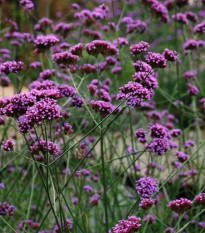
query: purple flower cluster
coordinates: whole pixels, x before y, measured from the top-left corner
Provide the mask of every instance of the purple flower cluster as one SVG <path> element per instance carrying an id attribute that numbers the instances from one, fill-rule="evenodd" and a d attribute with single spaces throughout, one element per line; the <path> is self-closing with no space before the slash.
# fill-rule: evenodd
<path id="1" fill-rule="evenodd" d="M 37 124 L 37 125 L 41 124 L 43 120 L 50 120 L 57 119 L 61 117 L 60 110 L 60 106 L 56 104 L 56 101 L 51 99 L 43 99 L 38 102 L 33 106 L 28 109 L 25 114 L 25 115 L 19 117 L 19 128 L 20 132 L 25 133 L 26 133 L 31 130 L 34 125 Z"/>
<path id="2" fill-rule="evenodd" d="M 99 100 L 100 101 L 91 101 L 91 105 L 93 109 L 97 112 L 101 112 L 99 113 L 101 114 L 105 117 L 110 114 L 112 113 L 115 108 L 111 103 Z"/>
<path id="3" fill-rule="evenodd" d="M 155 200 L 151 198 L 147 199 L 146 198 L 142 199 L 140 204 L 139 205 L 140 208 L 144 210 L 148 210 L 149 209 L 155 204 Z"/>
<path id="4" fill-rule="evenodd" d="M 194 33 L 198 33 L 201 34 L 205 33 L 205 21 L 203 21 L 203 22 L 199 24 L 194 27 Z"/>
<path id="5" fill-rule="evenodd" d="M 169 21 L 169 17 L 167 7 L 159 1 L 155 0 L 142 0 L 142 1 L 144 4 L 149 6 L 152 13 L 156 15 L 157 18 L 159 18 L 159 20 L 165 23 L 168 23 Z"/>
<path id="6" fill-rule="evenodd" d="M 154 68 L 163 68 L 167 67 L 167 59 L 164 57 L 165 56 L 158 53 L 149 52 L 148 55 L 145 56 L 146 62 Z"/>
<path id="7" fill-rule="evenodd" d="M 79 61 L 79 57 L 78 56 L 74 55 L 73 54 L 66 51 L 64 52 L 56 53 L 52 55 L 52 58 L 55 63 L 60 64 L 75 64 Z"/>
<path id="8" fill-rule="evenodd" d="M 154 124 L 152 125 L 151 125 L 149 129 L 150 131 L 150 136 L 154 138 L 163 138 L 167 137 L 167 128 L 162 125 L 158 124 Z"/>
<path id="9" fill-rule="evenodd" d="M 151 95 L 150 91 L 146 88 L 144 88 L 141 84 L 130 81 L 122 87 L 121 87 L 117 97 L 119 100 L 124 101 L 126 100 L 127 105 L 133 107 L 140 106 L 143 100 L 150 100 L 151 96 Z"/>
<path id="10" fill-rule="evenodd" d="M 129 215 L 128 220 L 120 220 L 116 226 L 110 231 L 108 232 L 111 233 L 129 233 L 133 232 L 133 233 L 138 231 L 140 229 L 141 225 L 140 223 L 141 219 L 135 216 L 130 216 Z"/>
<path id="11" fill-rule="evenodd" d="M 187 18 L 186 14 L 181 13 L 177 13 L 177 14 L 172 16 L 172 20 L 173 19 L 178 22 L 182 24 L 186 24 L 185 25 L 189 24 L 189 20 Z"/>
<path id="12" fill-rule="evenodd" d="M 146 52 L 149 47 L 150 47 L 148 43 L 143 41 L 142 41 L 137 44 L 131 45 L 130 48 L 131 54 L 135 56 L 140 54 L 141 53 Z"/>
<path id="13" fill-rule="evenodd" d="M 147 132 L 143 129 L 141 128 L 137 130 L 136 130 L 134 134 L 135 137 L 137 138 L 138 142 L 144 143 L 147 142 L 148 138 L 146 136 Z"/>
<path id="14" fill-rule="evenodd" d="M 185 198 L 179 198 L 181 199 L 174 200 L 169 202 L 168 207 L 173 211 L 177 213 L 183 213 L 192 208 L 193 203 L 191 203 L 193 202 Z"/>
<path id="15" fill-rule="evenodd" d="M 36 31 L 39 31 L 45 33 L 47 28 L 52 29 L 53 25 L 53 21 L 45 17 L 43 17 L 43 19 L 42 17 L 34 27 L 35 32 Z"/>
<path id="16" fill-rule="evenodd" d="M 71 23 L 67 23 L 69 24 L 61 22 L 57 24 L 54 28 L 54 32 L 63 36 L 64 38 L 67 37 L 67 36 L 69 33 L 70 32 L 74 29 L 74 25 Z"/>
<path id="17" fill-rule="evenodd" d="M 10 77 L 5 76 L 1 76 L 0 79 L 0 86 L 4 87 L 8 87 L 11 83 L 10 79 L 8 78 Z"/>
<path id="18" fill-rule="evenodd" d="M 75 45 L 70 48 L 70 53 L 74 55 L 76 55 L 82 57 L 83 45 L 82 43 L 79 43 Z"/>
<path id="19" fill-rule="evenodd" d="M 35 41 L 34 40 L 34 44 L 36 48 L 36 50 L 35 51 L 39 53 L 45 52 L 47 50 L 51 47 L 55 45 L 60 41 L 56 36 L 51 34 L 52 35 L 38 35 Z"/>
<path id="20" fill-rule="evenodd" d="M 139 61 L 136 61 L 133 65 L 135 69 L 136 72 L 145 72 L 150 74 L 154 72 L 153 71 L 152 67 L 148 64 L 142 61 L 138 60 Z"/>
<path id="21" fill-rule="evenodd" d="M 189 159 L 190 156 L 189 155 L 179 151 L 176 153 L 176 156 L 180 162 L 184 162 Z"/>
<path id="22" fill-rule="evenodd" d="M 111 56 L 117 54 L 118 51 L 114 45 L 113 45 L 109 42 L 101 40 L 94 40 L 93 42 L 86 44 L 85 48 L 89 55 L 98 56 L 100 54 L 102 54 L 104 56 Z"/>
<path id="23" fill-rule="evenodd" d="M 13 140 L 11 139 L 6 140 L 8 141 L 3 141 L 2 146 L 1 146 L 4 151 L 12 151 L 15 144 Z"/>
<path id="24" fill-rule="evenodd" d="M 24 63 L 20 61 L 6 61 L 8 62 L 1 63 L 0 66 L 0 74 L 4 74 L 6 75 L 12 73 L 17 73 L 17 72 L 22 70 L 24 65 Z"/>
<path id="25" fill-rule="evenodd" d="M 151 198 L 154 193 L 158 192 L 158 180 L 153 178 L 148 177 L 144 177 L 140 179 L 136 182 L 136 189 L 141 198 L 146 199 L 147 199 Z"/>
<path id="26" fill-rule="evenodd" d="M 168 60 L 166 61 L 177 61 L 178 60 L 178 56 L 176 51 L 172 51 L 166 48 L 163 53 L 163 54 L 165 58 L 166 59 Z"/>
<path id="27" fill-rule="evenodd" d="M 90 198 L 89 204 L 92 206 L 95 206 L 99 204 L 99 201 L 101 197 L 99 196 L 101 195 L 95 194 Z"/>
<path id="28" fill-rule="evenodd" d="M 194 203 L 197 205 L 205 206 L 205 193 L 201 193 L 194 198 Z"/>
<path id="29" fill-rule="evenodd" d="M 16 208 L 12 205 L 9 204 L 5 202 L 4 202 L 0 204 L 0 216 L 13 216 L 14 212 Z"/>
<path id="30" fill-rule="evenodd" d="M 86 74 L 95 73 L 97 72 L 97 69 L 95 65 L 87 64 L 82 64 L 84 65 L 80 66 L 80 70 L 82 74 Z"/>
<path id="31" fill-rule="evenodd" d="M 198 42 L 195 40 L 192 39 L 187 41 L 184 43 L 184 49 L 187 50 L 194 50 L 198 48 Z"/>
<path id="32" fill-rule="evenodd" d="M 34 143 L 34 144 L 30 146 L 30 150 L 32 154 L 39 154 L 40 151 L 45 155 L 46 152 L 49 152 L 51 155 L 58 156 L 61 154 L 61 151 L 58 145 L 50 141 L 40 140 L 38 143 L 38 141 Z"/>
<path id="33" fill-rule="evenodd" d="M 170 149 L 170 145 L 168 139 L 164 138 L 160 139 L 162 138 L 154 138 L 151 143 L 150 143 L 148 148 L 151 150 L 153 155 L 157 155 L 161 156 L 162 155 Z"/>
<path id="34" fill-rule="evenodd" d="M 23 6 L 24 10 L 27 12 L 34 9 L 34 5 L 32 1 L 30 0 L 21 0 L 20 3 L 21 6 Z"/>
<path id="35" fill-rule="evenodd" d="M 24 220 L 22 221 L 21 221 L 17 228 L 17 233 L 23 232 L 25 229 L 28 230 L 28 228 L 33 229 L 38 229 L 40 227 L 40 223 L 36 222 L 35 222 L 32 220 Z"/>
<path id="36" fill-rule="evenodd" d="M 192 96 L 197 96 L 197 95 L 199 92 L 198 88 L 194 85 L 192 85 L 189 83 L 187 84 L 188 90 L 188 94 Z"/>

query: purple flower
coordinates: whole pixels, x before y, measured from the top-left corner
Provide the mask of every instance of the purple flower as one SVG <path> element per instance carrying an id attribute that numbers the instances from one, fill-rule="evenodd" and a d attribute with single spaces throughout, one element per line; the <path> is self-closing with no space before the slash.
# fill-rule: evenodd
<path id="1" fill-rule="evenodd" d="M 116 67 L 112 69 L 111 72 L 111 73 L 116 74 L 118 74 L 122 72 L 122 67 Z"/>
<path id="2" fill-rule="evenodd" d="M 82 34 L 88 37 L 90 37 L 95 40 L 102 40 L 102 36 L 100 32 L 88 29 L 83 29 Z"/>
<path id="3" fill-rule="evenodd" d="M 167 23 L 170 21 L 169 18 L 168 11 L 165 5 L 160 2 L 156 0 L 154 1 L 152 1 L 152 3 L 150 7 L 151 10 L 162 22 Z"/>
<path id="4" fill-rule="evenodd" d="M 131 106 L 133 107 L 140 106 L 143 100 L 150 100 L 151 96 L 151 95 L 150 91 L 146 88 L 144 88 L 141 84 L 133 82 L 130 81 L 122 87 L 120 89 L 117 98 L 122 101 L 126 100 L 127 106 Z"/>
<path id="5" fill-rule="evenodd" d="M 170 49 L 166 48 L 163 53 L 163 54 L 166 60 L 167 59 L 169 61 L 177 61 L 178 60 L 178 56 L 176 51 L 168 50 Z"/>
<path id="6" fill-rule="evenodd" d="M 80 7 L 77 3 L 73 3 L 72 6 L 73 9 L 75 10 L 79 10 L 80 8 Z"/>
<path id="7" fill-rule="evenodd" d="M 78 201 L 79 201 L 77 197 L 73 198 L 72 202 L 74 205 L 78 205 Z"/>
<path id="8" fill-rule="evenodd" d="M 63 43 L 62 43 L 58 46 L 62 49 L 68 49 L 72 46 L 71 45 L 65 42 Z"/>
<path id="9" fill-rule="evenodd" d="M 6 140 L 8 141 L 3 141 L 2 144 L 2 146 L 1 146 L 4 151 L 12 151 L 15 144 L 13 140 L 11 139 Z"/>
<path id="10" fill-rule="evenodd" d="M 23 6 L 24 10 L 27 12 L 34 9 L 34 5 L 32 1 L 30 0 L 21 0 L 20 3 L 21 6 Z"/>
<path id="11" fill-rule="evenodd" d="M 148 43 L 143 41 L 142 41 L 137 44 L 131 45 L 130 48 L 131 54 L 135 56 L 140 54 L 141 53 L 146 52 L 149 47 L 150 47 Z"/>
<path id="12" fill-rule="evenodd" d="M 3 183 L 0 183 L 0 190 L 3 189 L 5 189 L 5 187 Z"/>
<path id="13" fill-rule="evenodd" d="M 100 54 L 102 54 L 104 56 L 110 56 L 115 55 L 118 51 L 114 45 L 113 45 L 109 42 L 101 40 L 94 40 L 93 42 L 86 44 L 85 48 L 89 55 L 98 56 Z"/>
<path id="14" fill-rule="evenodd" d="M 187 140 L 184 145 L 185 150 L 186 149 L 190 147 L 193 147 L 195 145 L 194 141 L 190 140 Z"/>
<path id="15" fill-rule="evenodd" d="M 117 39 L 113 41 L 113 44 L 117 47 L 119 45 L 121 47 L 128 44 L 129 43 L 127 39 L 122 37 L 121 37 L 117 38 Z"/>
<path id="16" fill-rule="evenodd" d="M 95 65 L 87 64 L 82 64 L 84 65 L 80 66 L 80 70 L 82 74 L 86 73 L 84 74 L 96 73 L 97 71 L 96 66 Z"/>
<path id="17" fill-rule="evenodd" d="M 43 66 L 42 65 L 41 62 L 35 61 L 37 62 L 34 62 L 30 63 L 30 67 L 33 69 L 39 68 Z"/>
<path id="18" fill-rule="evenodd" d="M 79 61 L 79 57 L 70 53 L 70 52 L 65 51 L 65 52 L 56 53 L 52 55 L 52 58 L 55 63 L 60 64 L 75 64 Z"/>
<path id="19" fill-rule="evenodd" d="M 167 67 L 167 61 L 164 56 L 158 53 L 149 52 L 148 55 L 145 56 L 145 58 L 146 62 L 154 68 L 163 68 Z"/>
<path id="20" fill-rule="evenodd" d="M 182 169 L 183 167 L 182 163 L 181 163 L 177 161 L 173 161 L 172 163 L 172 167 L 173 166 L 178 169 Z"/>
<path id="21" fill-rule="evenodd" d="M 52 30 L 53 25 L 53 21 L 45 17 L 43 17 L 43 19 L 42 17 L 34 27 L 35 32 L 36 31 L 40 31 L 45 33 L 47 28 L 51 29 Z"/>
<path id="22" fill-rule="evenodd" d="M 57 119 L 61 117 L 60 110 L 60 106 L 56 104 L 56 101 L 51 99 L 43 99 L 38 102 L 33 106 L 27 110 L 26 114 L 20 117 L 19 116 L 18 122 L 19 120 L 19 128 L 20 132 L 25 133 L 26 133 L 31 130 L 34 125 L 37 124 L 37 125 L 41 124 L 43 120 L 50 120 Z"/>
<path id="23" fill-rule="evenodd" d="M 198 42 L 194 40 L 189 40 L 185 42 L 184 45 L 184 49 L 187 50 L 194 50 L 198 48 Z"/>
<path id="24" fill-rule="evenodd" d="M 198 33 L 201 34 L 205 33 L 205 21 L 203 21 L 203 22 L 199 24 L 194 27 L 194 33 Z"/>
<path id="25" fill-rule="evenodd" d="M 200 228 L 205 229 L 205 222 L 199 222 L 198 225 Z"/>
<path id="26" fill-rule="evenodd" d="M 136 72 L 146 72 L 152 74 L 154 72 L 151 66 L 148 64 L 142 61 L 139 60 L 137 61 L 134 63 L 133 62 L 134 69 L 135 67 Z"/>
<path id="27" fill-rule="evenodd" d="M 74 87 L 69 86 L 65 84 L 59 84 L 61 85 L 57 85 L 59 86 L 57 87 L 60 92 L 62 96 L 69 97 L 73 97 L 76 93 L 76 91 Z"/>
<path id="28" fill-rule="evenodd" d="M 188 20 L 189 20 L 195 23 L 198 21 L 198 16 L 194 13 L 190 11 L 186 12 L 185 13 L 185 14 Z"/>
<path id="29" fill-rule="evenodd" d="M 146 136 L 147 132 L 143 129 L 141 128 L 137 130 L 136 130 L 134 134 L 134 135 L 138 140 L 139 142 L 144 143 L 148 141 L 146 140 L 148 140 Z"/>
<path id="30" fill-rule="evenodd" d="M 182 24 L 189 24 L 189 20 L 187 18 L 186 14 L 181 13 L 177 13 L 177 14 L 172 16 L 172 20 L 173 19 L 178 22 Z"/>
<path id="31" fill-rule="evenodd" d="M 173 137 L 177 137 L 182 134 L 182 131 L 179 129 L 174 129 L 170 131 L 170 135 Z"/>
<path id="32" fill-rule="evenodd" d="M 35 41 L 34 40 L 34 44 L 36 48 L 36 50 L 35 51 L 39 53 L 45 52 L 47 50 L 51 47 L 55 45 L 60 41 L 56 36 L 51 34 L 52 35 L 38 35 Z"/>
<path id="33" fill-rule="evenodd" d="M 35 81 L 30 84 L 29 89 L 32 90 L 30 89 L 42 90 L 46 90 L 55 89 L 55 83 L 53 81 L 49 80 L 44 80 L 46 81 Z"/>
<path id="34" fill-rule="evenodd" d="M 95 206 L 99 204 L 100 196 L 101 195 L 95 194 L 96 195 L 92 196 L 89 202 L 91 206 Z"/>
<path id="35" fill-rule="evenodd" d="M 8 78 L 10 77 L 5 76 L 1 76 L 0 79 L 0 86 L 4 87 L 8 87 L 11 83 L 10 79 Z"/>
<path id="36" fill-rule="evenodd" d="M 34 144 L 30 146 L 31 153 L 33 154 L 37 154 L 41 151 L 44 155 L 47 151 L 52 155 L 56 156 L 60 155 L 61 151 L 58 145 L 50 141 L 40 140 L 39 142 L 35 142 Z"/>
<path id="37" fill-rule="evenodd" d="M 71 31 L 74 29 L 74 25 L 71 23 L 67 24 L 65 23 L 61 22 L 57 24 L 54 28 L 54 32 L 58 34 L 60 34 L 65 38 L 69 33 Z"/>
<path id="38" fill-rule="evenodd" d="M 93 188 L 88 185 L 84 185 L 86 186 L 83 186 L 83 190 L 87 193 L 93 193 Z"/>
<path id="39" fill-rule="evenodd" d="M 20 61 L 6 61 L 8 62 L 1 63 L 0 66 L 0 74 L 4 74 L 6 75 L 10 73 L 17 73 L 17 72 L 22 70 L 24 65 L 24 63 Z"/>
<path id="40" fill-rule="evenodd" d="M 129 34 L 135 32 L 140 34 L 144 33 L 147 29 L 147 24 L 139 20 L 133 20 L 133 21 L 127 24 L 127 28 L 126 33 Z"/>
<path id="41" fill-rule="evenodd" d="M 158 180 L 153 178 L 148 177 L 144 177 L 140 179 L 136 182 L 136 189 L 141 198 L 145 198 L 147 199 L 151 198 L 154 193 L 158 192 Z"/>
<path id="42" fill-rule="evenodd" d="M 189 159 L 190 156 L 189 155 L 179 151 L 176 153 L 176 156 L 180 162 L 184 162 Z"/>
<path id="43" fill-rule="evenodd" d="M 196 79 L 197 71 L 188 71 L 183 74 L 183 79 L 184 77 L 186 81 L 188 81 L 192 79 L 194 82 Z"/>
<path id="44" fill-rule="evenodd" d="M 168 139 L 164 138 L 163 139 L 159 138 L 154 138 L 150 144 L 148 148 L 151 149 L 151 150 L 154 156 L 155 155 L 160 155 L 160 156 L 162 155 L 170 149 L 169 143 Z"/>
<path id="45" fill-rule="evenodd" d="M 142 199 L 140 205 L 139 203 L 139 207 L 143 209 L 144 210 L 148 210 L 149 209 L 154 205 L 155 201 L 154 199 L 150 198 L 148 199 Z"/>
<path id="46" fill-rule="evenodd" d="M 159 124 L 152 124 L 154 125 L 150 126 L 150 136 L 156 138 L 165 138 L 167 135 L 167 129 L 163 126 Z"/>
<path id="47" fill-rule="evenodd" d="M 44 71 L 40 72 L 40 79 L 41 79 L 45 80 L 50 79 L 54 76 L 56 75 L 56 70 L 54 69 L 50 70 L 48 69 L 46 70 L 42 70 Z"/>
<path id="48" fill-rule="evenodd" d="M 81 107 L 84 105 L 83 100 L 81 97 L 76 95 L 77 96 L 73 96 L 69 103 L 71 106 L 80 108 Z"/>
<path id="49" fill-rule="evenodd" d="M 114 109 L 114 107 L 111 103 L 103 101 L 99 100 L 101 101 L 91 101 L 91 105 L 93 109 L 103 115 L 104 117 L 110 114 L 111 114 Z"/>
<path id="50" fill-rule="evenodd" d="M 74 55 L 76 55 L 82 57 L 83 45 L 82 43 L 79 43 L 75 45 L 70 48 L 70 53 Z"/>
<path id="51" fill-rule="evenodd" d="M 129 215 L 128 220 L 120 220 L 116 226 L 112 228 L 112 230 L 108 232 L 111 233 L 129 233 L 133 232 L 133 233 L 138 231 L 140 229 L 141 225 L 140 223 L 141 219 L 135 216 L 130 216 Z"/>
<path id="52" fill-rule="evenodd" d="M 200 205 L 205 206 L 205 193 L 201 193 L 194 198 L 194 202 L 196 205 Z"/>
<path id="53" fill-rule="evenodd" d="M 173 211 L 177 213 L 183 213 L 188 210 L 191 209 L 193 204 L 192 201 L 189 200 L 185 198 L 179 198 L 181 199 L 174 200 L 169 202 L 168 207 Z"/>
<path id="54" fill-rule="evenodd" d="M 13 215 L 16 208 L 12 205 L 8 204 L 5 202 L 4 202 L 0 204 L 0 216 L 7 216 L 5 215 L 9 216 L 12 216 Z"/>
<path id="55" fill-rule="evenodd" d="M 196 96 L 199 92 L 198 88 L 194 85 L 192 85 L 189 83 L 187 84 L 188 90 L 188 94 L 192 96 Z"/>
<path id="56" fill-rule="evenodd" d="M 0 116 L 0 126 L 3 125 L 7 124 L 6 123 L 6 119 L 5 121 L 4 117 Z"/>

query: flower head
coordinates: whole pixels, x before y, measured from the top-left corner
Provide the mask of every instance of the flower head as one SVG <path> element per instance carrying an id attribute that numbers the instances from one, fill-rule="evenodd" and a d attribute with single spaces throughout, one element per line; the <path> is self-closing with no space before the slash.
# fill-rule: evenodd
<path id="1" fill-rule="evenodd" d="M 151 198 L 154 193 L 158 192 L 158 180 L 153 178 L 148 177 L 144 177 L 140 179 L 136 182 L 136 189 L 141 198 L 143 198 L 147 199 Z"/>
<path id="2" fill-rule="evenodd" d="M 169 202 L 168 207 L 173 211 L 177 213 L 183 213 L 188 210 L 191 209 L 193 204 L 192 201 L 189 200 L 185 198 L 179 198 L 181 199 L 174 200 Z"/>

